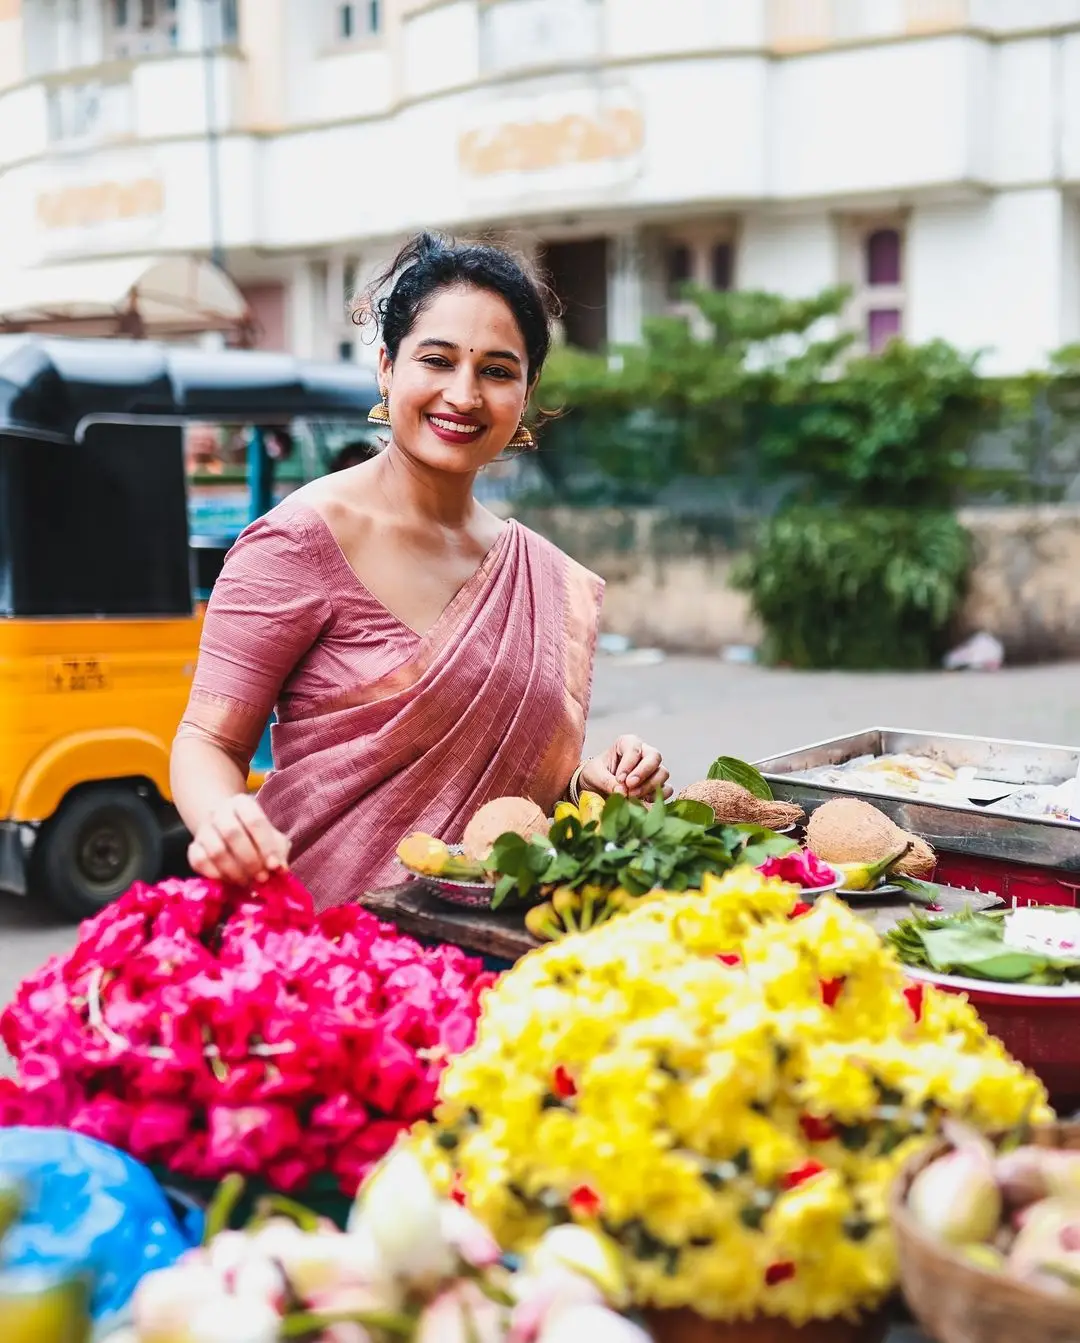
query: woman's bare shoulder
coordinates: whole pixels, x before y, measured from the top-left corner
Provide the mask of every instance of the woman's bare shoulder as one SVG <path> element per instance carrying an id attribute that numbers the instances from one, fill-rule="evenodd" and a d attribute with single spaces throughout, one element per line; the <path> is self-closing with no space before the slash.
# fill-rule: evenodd
<path id="1" fill-rule="evenodd" d="M 373 529 L 376 519 L 363 486 L 363 480 L 343 479 L 363 470 L 358 467 L 349 472 L 336 473 L 315 479 L 290 494 L 279 507 L 284 509 L 290 506 L 296 516 L 301 516 L 305 513 L 317 515 L 339 542 L 354 540 Z"/>

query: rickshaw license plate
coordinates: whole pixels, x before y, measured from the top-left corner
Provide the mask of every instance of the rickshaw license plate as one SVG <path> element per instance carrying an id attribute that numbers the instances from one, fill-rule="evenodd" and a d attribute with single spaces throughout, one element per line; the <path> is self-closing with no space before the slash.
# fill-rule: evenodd
<path id="1" fill-rule="evenodd" d="M 49 663 L 47 669 L 48 690 L 55 692 L 77 692 L 100 691 L 108 689 L 109 684 L 107 667 L 96 659 L 78 659 L 72 658 Z"/>

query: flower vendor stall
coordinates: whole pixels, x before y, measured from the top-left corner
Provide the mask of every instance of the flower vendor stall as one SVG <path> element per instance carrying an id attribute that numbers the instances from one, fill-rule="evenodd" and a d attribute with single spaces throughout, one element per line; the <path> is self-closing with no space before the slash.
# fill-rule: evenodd
<path id="1" fill-rule="evenodd" d="M 206 1246 L 138 1289 L 126 1343 L 392 1343 L 698 1343 L 880 1343 L 901 1282 L 893 1191 L 908 1163 L 956 1134 L 1038 1134 L 1054 1116 L 1039 1068 L 1000 1042 L 941 968 L 1035 977 L 1042 988 L 1080 983 L 1080 933 L 1011 923 L 999 896 L 933 883 L 939 853 L 896 813 L 844 795 L 809 805 L 778 800 L 781 783 L 724 756 L 672 804 L 583 797 L 547 818 L 525 799 L 497 799 L 480 810 L 458 846 L 421 834 L 402 837 L 403 884 L 316 916 L 309 894 L 287 875 L 244 891 L 197 879 L 136 887 L 81 928 L 76 946 L 27 978 L 0 1022 L 18 1076 L 0 1081 L 0 1126 L 56 1126 L 116 1148 L 152 1169 L 169 1192 L 211 1202 Z M 200 1293 L 218 1306 L 231 1334 L 189 1313 Z"/>

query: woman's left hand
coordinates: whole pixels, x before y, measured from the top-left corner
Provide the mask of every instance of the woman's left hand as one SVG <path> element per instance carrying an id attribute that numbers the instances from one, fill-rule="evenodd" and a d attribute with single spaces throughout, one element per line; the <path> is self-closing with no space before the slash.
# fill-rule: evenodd
<path id="1" fill-rule="evenodd" d="M 658 788 L 662 789 L 664 798 L 670 797 L 672 789 L 667 786 L 669 772 L 663 765 L 660 752 L 633 735 L 623 735 L 605 752 L 584 764 L 580 778 L 580 788 L 605 796 L 617 793 L 650 801 L 654 799 Z"/>

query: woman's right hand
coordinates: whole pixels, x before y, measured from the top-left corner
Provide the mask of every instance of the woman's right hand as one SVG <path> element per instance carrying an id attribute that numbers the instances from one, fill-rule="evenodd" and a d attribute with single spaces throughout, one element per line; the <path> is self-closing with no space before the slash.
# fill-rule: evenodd
<path id="1" fill-rule="evenodd" d="M 217 805 L 201 822 L 188 849 L 188 859 L 193 871 L 205 877 L 244 886 L 254 881 L 265 881 L 272 872 L 288 870 L 290 840 L 273 826 L 254 797 L 245 793 L 229 797 Z"/>

